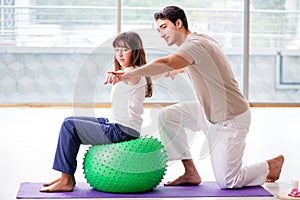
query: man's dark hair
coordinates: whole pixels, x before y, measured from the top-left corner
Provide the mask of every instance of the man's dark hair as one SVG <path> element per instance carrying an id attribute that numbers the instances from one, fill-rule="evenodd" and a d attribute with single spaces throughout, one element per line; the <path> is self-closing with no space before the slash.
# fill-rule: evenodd
<path id="1" fill-rule="evenodd" d="M 165 20 L 166 19 L 170 20 L 175 26 L 176 24 L 176 22 L 179 18 L 182 21 L 183 25 L 187 31 L 188 29 L 188 25 L 187 18 L 185 14 L 184 10 L 176 6 L 166 6 L 162 11 L 158 12 L 157 11 L 154 15 L 155 22 L 156 21 L 159 19 Z"/>

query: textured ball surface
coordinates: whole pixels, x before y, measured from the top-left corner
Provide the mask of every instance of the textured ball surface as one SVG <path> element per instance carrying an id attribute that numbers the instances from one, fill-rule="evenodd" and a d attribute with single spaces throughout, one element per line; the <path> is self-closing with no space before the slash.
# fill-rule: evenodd
<path id="1" fill-rule="evenodd" d="M 163 144 L 155 138 L 151 138 L 142 137 L 137 139 L 124 142 L 109 144 L 92 146 L 86 153 L 83 164 L 84 174 L 90 186 L 99 191 L 115 193 L 136 193 L 151 190 L 159 184 L 165 174 L 167 163 L 167 156 Z"/>

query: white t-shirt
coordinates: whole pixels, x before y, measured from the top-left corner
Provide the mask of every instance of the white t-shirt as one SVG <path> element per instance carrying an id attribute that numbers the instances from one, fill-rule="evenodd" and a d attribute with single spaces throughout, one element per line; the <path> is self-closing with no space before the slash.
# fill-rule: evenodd
<path id="1" fill-rule="evenodd" d="M 179 47 L 178 54 L 192 63 L 191 65 L 186 68 L 186 71 L 193 84 L 196 95 L 198 99 L 203 106 L 207 119 L 214 123 L 224 121 L 243 113 L 249 108 L 249 104 L 246 98 L 244 97 L 239 89 L 237 81 L 236 81 L 228 61 L 222 50 L 214 39 L 206 35 L 202 34 L 191 33 L 187 37 L 184 43 Z"/>
<path id="2" fill-rule="evenodd" d="M 141 77 L 140 81 L 134 85 L 129 85 L 123 82 L 119 82 L 112 86 L 112 90 L 111 91 L 110 96 L 112 103 L 112 117 L 114 122 L 133 129 L 140 133 L 143 120 L 141 116 L 143 113 L 143 102 L 145 98 L 146 82 L 145 77 Z"/>

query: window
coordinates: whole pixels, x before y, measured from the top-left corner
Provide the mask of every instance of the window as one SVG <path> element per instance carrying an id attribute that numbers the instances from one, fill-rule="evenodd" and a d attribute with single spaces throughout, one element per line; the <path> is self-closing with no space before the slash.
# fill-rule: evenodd
<path id="1" fill-rule="evenodd" d="M 250 69 L 249 100 L 254 103 L 299 103 L 300 95 L 300 53 L 299 49 L 300 45 L 300 0 L 279 0 L 275 1 L 251 0 L 250 27 Z"/>
<path id="2" fill-rule="evenodd" d="M 102 75 L 112 63 L 111 41 L 118 32 L 132 30 L 137 32 L 141 35 L 147 54 L 148 61 L 160 56 L 166 55 L 174 51 L 177 47 L 168 47 L 160 37 L 156 30 L 153 13 L 162 9 L 167 5 L 177 5 L 185 9 L 188 18 L 189 27 L 192 32 L 200 32 L 209 34 L 220 43 L 229 59 L 240 87 L 252 104 L 299 104 L 300 94 L 300 49 L 300 0 L 276 0 L 272 1 L 256 0 L 221 0 L 217 1 L 205 0 L 200 1 L 192 0 L 172 0 L 160 1 L 146 0 L 142 1 L 132 0 L 72 0 L 68 1 L 28 0 L 26 4 L 19 4 L 20 1 L 10 0 L 1 0 L 0 11 L 1 30 L 0 35 L 0 71 L 0 103 L 42 102 L 47 103 L 73 103 L 73 93 L 80 75 L 97 74 L 100 65 Z M 190 82 L 185 75 L 181 75 L 179 81 L 163 80 L 158 81 L 154 97 L 147 100 L 151 102 L 173 102 L 194 99 Z M 92 99 L 96 103 L 109 102 L 108 96 L 109 88 L 100 87 L 97 91 L 99 95 Z M 249 4 L 249 21 L 245 21 L 245 6 Z M 247 56 L 244 49 L 249 49 L 249 62 L 245 63 Z M 245 46 L 245 41 L 249 37 L 249 46 Z M 97 58 L 95 62 L 87 59 L 93 57 Z M 91 78 L 88 82 L 101 81 Z M 245 30 L 249 23 L 249 34 Z M 86 63 L 87 71 L 82 70 Z M 94 63 L 94 68 L 89 67 Z"/>

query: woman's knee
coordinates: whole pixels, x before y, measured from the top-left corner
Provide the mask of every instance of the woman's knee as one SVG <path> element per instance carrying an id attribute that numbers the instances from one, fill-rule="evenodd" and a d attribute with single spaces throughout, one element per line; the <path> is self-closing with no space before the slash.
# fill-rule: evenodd
<path id="1" fill-rule="evenodd" d="M 80 127 L 76 127 L 76 121 L 74 117 L 68 117 L 66 118 L 65 118 L 62 124 L 60 131 L 60 137 L 67 139 L 65 140 L 70 140 L 75 141 L 78 145 L 82 144 L 82 142 L 78 134 L 78 133 L 77 129 Z M 79 126 L 78 124 L 77 126 Z"/>
<path id="2" fill-rule="evenodd" d="M 64 119 L 62 124 L 62 128 L 67 128 L 65 129 L 71 130 L 75 127 L 74 118 L 75 117 L 68 117 Z"/>
<path id="3" fill-rule="evenodd" d="M 74 120 L 74 117 L 72 116 L 68 116 L 70 117 L 66 117 L 63 121 L 63 124 L 65 122 L 69 122 L 70 120 Z"/>

